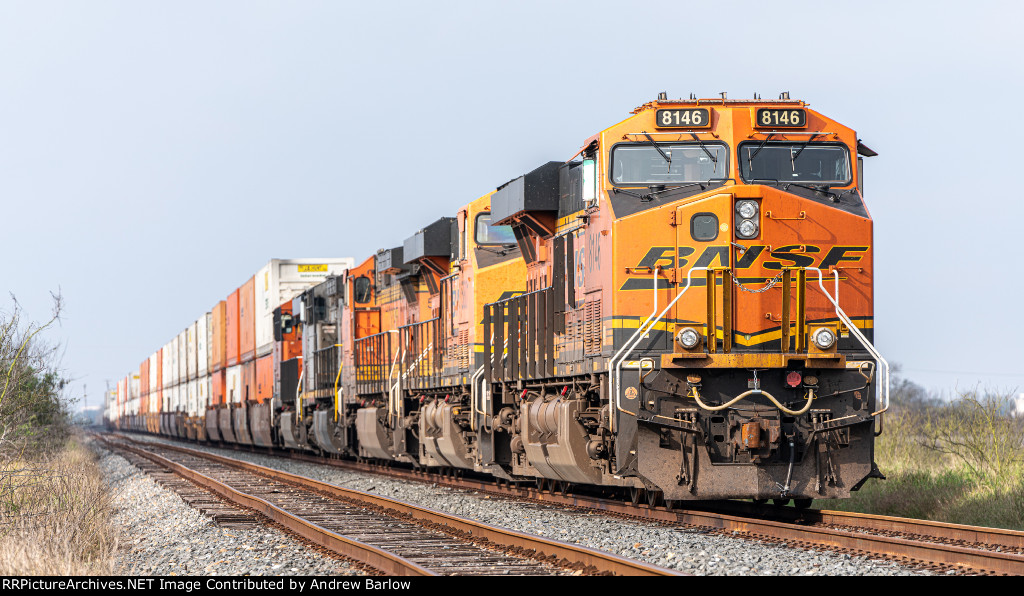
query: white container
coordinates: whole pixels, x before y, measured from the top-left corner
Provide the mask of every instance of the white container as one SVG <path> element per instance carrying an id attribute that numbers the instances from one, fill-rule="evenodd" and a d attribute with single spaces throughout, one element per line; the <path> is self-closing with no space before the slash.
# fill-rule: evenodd
<path id="1" fill-rule="evenodd" d="M 196 338 L 197 378 L 201 378 L 207 375 L 209 371 L 209 324 L 212 313 L 206 313 L 198 319 L 196 327 Z"/>
<path id="2" fill-rule="evenodd" d="M 179 369 L 178 360 L 178 338 L 174 337 L 164 348 L 169 354 L 167 365 L 165 365 L 165 376 L 169 376 L 171 386 L 179 382 L 178 367 Z"/>
<path id="3" fill-rule="evenodd" d="M 197 366 L 198 340 L 197 336 L 198 332 L 198 320 L 186 329 L 186 356 L 187 360 L 186 364 L 187 380 L 195 380 L 197 373 Z"/>
<path id="4" fill-rule="evenodd" d="M 197 395 L 196 412 L 190 415 L 197 416 L 206 411 L 206 410 L 209 405 L 212 386 L 212 378 L 207 375 L 199 377 L 197 381 Z"/>
<path id="5" fill-rule="evenodd" d="M 148 391 L 154 398 L 151 402 L 155 405 L 157 391 L 160 386 L 158 371 L 158 359 L 159 355 L 155 351 L 149 358 L 149 384 Z M 152 409 L 150 410 L 156 412 L 158 410 Z"/>
<path id="6" fill-rule="evenodd" d="M 225 401 L 228 403 L 241 403 L 242 396 L 241 395 L 242 390 L 241 383 L 241 365 L 227 367 L 225 378 Z"/>
<path id="7" fill-rule="evenodd" d="M 186 412 L 188 416 L 194 416 L 197 409 L 196 405 L 198 398 L 198 381 L 194 379 L 188 382 L 187 387 L 187 399 L 182 409 Z"/>
<path id="8" fill-rule="evenodd" d="M 178 382 L 183 383 L 187 381 L 187 344 L 188 346 L 187 330 L 183 330 L 178 336 Z"/>
<path id="9" fill-rule="evenodd" d="M 319 284 L 330 275 L 339 275 L 355 265 L 354 258 L 319 258 L 273 259 L 260 269 L 255 278 L 255 332 L 256 358 L 272 352 L 274 339 L 273 318 L 273 310 L 291 300 L 307 288 Z"/>

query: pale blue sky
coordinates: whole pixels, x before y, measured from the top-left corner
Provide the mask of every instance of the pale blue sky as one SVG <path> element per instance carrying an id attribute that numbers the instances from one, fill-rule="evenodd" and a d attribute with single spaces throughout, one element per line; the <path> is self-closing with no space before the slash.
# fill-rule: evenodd
<path id="1" fill-rule="evenodd" d="M 665 90 L 672 97 L 790 93 L 853 128 L 880 155 L 866 163 L 866 199 L 876 222 L 876 322 L 879 347 L 913 379 L 935 390 L 976 384 L 1024 389 L 1022 330 L 1024 205 L 1014 181 L 1020 170 L 1024 88 L 1020 3 L 863 2 L 514 2 L 138 2 L 0 0 L 0 192 L 6 257 L 0 260 L 0 280 L 39 320 L 47 315 L 49 291 L 60 288 L 68 304 L 63 323 L 49 338 L 67 343 L 64 365 L 97 403 L 105 379 L 121 377 L 273 257 L 368 256 L 378 247 L 394 246 L 434 219 L 547 160 L 569 158 L 586 138 Z"/>

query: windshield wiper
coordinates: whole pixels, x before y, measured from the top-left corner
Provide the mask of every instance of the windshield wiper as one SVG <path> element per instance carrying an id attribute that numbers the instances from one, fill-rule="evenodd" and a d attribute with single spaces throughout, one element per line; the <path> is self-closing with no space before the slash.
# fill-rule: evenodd
<path id="1" fill-rule="evenodd" d="M 801 145 L 798 151 L 794 155 L 791 148 L 791 163 L 794 173 L 795 171 L 795 160 L 802 152 L 819 134 L 813 134 L 808 140 Z"/>
<path id="2" fill-rule="evenodd" d="M 756 156 L 764 147 L 774 134 L 775 133 L 769 133 L 753 153 L 748 155 L 748 166 L 749 170 L 753 171 L 752 161 Z"/>
<path id="3" fill-rule="evenodd" d="M 710 179 L 706 182 L 695 182 L 678 185 L 657 190 L 653 190 L 647 193 L 638 193 L 617 187 L 613 188 L 613 193 L 623 193 L 638 198 L 643 201 L 651 201 L 659 194 L 687 187 L 699 186 L 702 191 L 706 189 L 714 179 Z"/>
<path id="4" fill-rule="evenodd" d="M 671 169 L 671 157 L 663 151 L 657 143 L 646 131 L 642 131 L 642 133 L 668 163 L 669 165 L 669 169 Z"/>
<path id="5" fill-rule="evenodd" d="M 500 256 L 506 256 L 519 245 L 515 244 L 502 244 L 502 249 L 493 248 L 492 246 L 477 245 L 477 249 L 482 250 L 496 254 Z"/>
<path id="6" fill-rule="evenodd" d="M 706 153 L 713 163 L 717 165 L 717 159 L 705 146 L 696 133 L 690 133 L 692 137 L 699 145 L 702 150 Z"/>
<path id="7" fill-rule="evenodd" d="M 788 190 L 788 187 L 795 186 L 808 189 L 825 194 L 825 195 L 839 199 L 837 194 L 830 192 L 830 186 L 826 184 L 818 185 L 809 184 L 804 184 L 793 182 L 782 183 L 783 190 Z"/>

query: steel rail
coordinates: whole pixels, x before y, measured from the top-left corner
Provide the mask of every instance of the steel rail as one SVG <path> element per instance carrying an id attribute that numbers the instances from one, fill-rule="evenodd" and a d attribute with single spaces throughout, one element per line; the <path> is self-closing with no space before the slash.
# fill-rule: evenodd
<path id="1" fill-rule="evenodd" d="M 174 445 L 159 443 L 159 447 L 229 466 L 333 497 L 361 501 L 386 509 L 390 509 L 428 523 L 445 525 L 455 531 L 460 532 L 504 546 L 533 550 L 537 557 L 552 557 L 576 564 L 587 566 L 617 575 L 640 576 L 674 576 L 687 575 L 681 572 L 598 550 L 531 535 L 462 518 L 402 501 L 366 492 L 346 488 L 298 475 L 223 456 Z M 366 563 L 381 569 L 376 564 Z M 268 507 L 278 508 L 267 503 Z M 257 497 L 251 497 L 265 503 Z"/>
<path id="2" fill-rule="evenodd" d="M 259 497 L 242 492 L 188 467 L 141 448 L 123 444 L 107 443 L 113 447 L 127 450 L 162 466 L 237 505 L 256 511 L 317 545 L 375 568 L 388 575 L 405 576 L 437 576 L 435 572 L 427 569 L 414 562 L 368 544 L 340 535 L 282 509 Z"/>
<path id="3" fill-rule="evenodd" d="M 286 451 L 287 457 L 291 459 L 380 474 L 406 480 L 422 482 L 427 481 L 447 486 L 583 509 L 606 512 L 614 515 L 674 524 L 701 526 L 787 541 L 810 542 L 838 549 L 874 553 L 897 559 L 912 559 L 920 563 L 962 567 L 993 574 L 1024 575 L 1024 555 L 868 533 L 861 531 L 895 532 L 945 540 L 983 544 L 995 548 L 1024 549 L 1024 532 L 859 513 L 819 510 L 803 510 L 733 501 L 678 506 L 671 509 L 581 494 L 567 494 L 508 483 L 498 485 L 489 479 L 445 476 L 359 462 L 320 458 L 306 453 Z M 847 530 L 823 527 L 829 525 L 849 526 Z"/>

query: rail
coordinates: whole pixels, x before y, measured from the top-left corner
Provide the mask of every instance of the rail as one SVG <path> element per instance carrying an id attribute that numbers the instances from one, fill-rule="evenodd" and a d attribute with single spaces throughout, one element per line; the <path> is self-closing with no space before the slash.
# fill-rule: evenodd
<path id="1" fill-rule="evenodd" d="M 347 502 L 366 503 L 378 508 L 395 511 L 419 522 L 446 526 L 457 534 L 489 542 L 495 546 L 517 550 L 522 556 L 544 560 L 560 565 L 584 566 L 618 575 L 643 576 L 680 576 L 681 572 L 590 548 L 515 531 L 456 516 L 392 498 L 347 488 L 232 458 L 164 443 L 154 444 L 146 442 L 148 448 L 157 447 L 214 462 L 239 470 Z M 428 562 L 422 566 L 378 547 L 333 533 L 251 495 L 247 495 L 189 468 L 141 448 L 142 442 L 127 439 L 139 447 L 119 444 L 118 447 L 130 449 L 150 459 L 159 458 L 161 465 L 168 465 L 186 477 L 195 478 L 210 486 L 221 485 L 215 491 L 230 500 L 238 493 L 255 500 L 241 504 L 251 507 L 306 537 L 334 550 L 333 546 L 320 542 L 327 533 L 330 540 L 355 546 L 362 555 L 336 550 L 390 574 L 413 574 L 436 575 L 438 566 Z M 307 535 L 301 531 L 311 528 L 317 531 Z M 294 522 L 286 523 L 280 519 L 295 518 Z M 361 556 L 373 556 L 372 560 L 364 560 Z M 439 567 L 445 569 L 443 562 Z"/>

